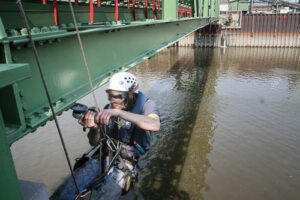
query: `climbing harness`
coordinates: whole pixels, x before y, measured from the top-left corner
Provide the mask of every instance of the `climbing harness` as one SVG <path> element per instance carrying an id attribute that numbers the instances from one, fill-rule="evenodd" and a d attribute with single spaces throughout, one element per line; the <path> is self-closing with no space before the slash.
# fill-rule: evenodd
<path id="1" fill-rule="evenodd" d="M 106 147 L 107 152 L 102 154 L 105 154 L 106 163 L 104 165 L 105 170 L 94 179 L 89 185 L 86 190 L 86 194 L 92 196 L 93 192 L 97 190 L 102 184 L 109 173 L 112 179 L 115 175 L 116 170 L 121 170 L 121 172 L 116 172 L 121 174 L 125 184 L 122 188 L 122 195 L 126 194 L 129 191 L 133 184 L 137 179 L 137 169 L 136 171 L 137 160 L 133 157 L 128 155 L 126 149 L 126 145 L 123 143 L 110 137 L 106 134 L 105 132 L 101 141 L 97 146 L 93 147 L 90 151 L 85 154 L 79 159 L 78 158 L 75 164 L 74 169 L 75 170 L 81 167 L 85 167 L 85 163 L 86 163 L 91 159 L 98 159 L 97 156 L 98 150 L 100 147 L 100 143 L 103 143 Z M 113 169 L 111 168 L 116 167 Z"/>

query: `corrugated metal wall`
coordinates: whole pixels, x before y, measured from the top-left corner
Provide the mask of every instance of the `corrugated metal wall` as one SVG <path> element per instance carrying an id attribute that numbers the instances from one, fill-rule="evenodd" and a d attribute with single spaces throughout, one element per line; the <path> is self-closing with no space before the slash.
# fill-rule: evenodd
<path id="1" fill-rule="evenodd" d="M 300 14 L 255 14 L 254 15 L 246 14 L 242 16 L 241 32 L 244 33 L 250 33 L 252 32 L 262 34 L 269 33 L 273 33 L 288 34 L 292 33 L 296 34 L 299 30 Z"/>
<path id="2" fill-rule="evenodd" d="M 241 24 L 241 28 L 237 28 L 225 29 L 223 32 L 223 37 L 226 42 L 227 46 L 242 46 L 265 47 L 300 47 L 300 16 L 299 12 L 294 14 L 246 14 L 242 16 Z"/>

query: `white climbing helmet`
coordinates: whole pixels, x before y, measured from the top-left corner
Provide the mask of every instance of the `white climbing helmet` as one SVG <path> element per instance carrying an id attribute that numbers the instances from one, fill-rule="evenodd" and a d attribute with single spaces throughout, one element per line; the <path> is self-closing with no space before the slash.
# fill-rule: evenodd
<path id="1" fill-rule="evenodd" d="M 108 85 L 107 90 L 113 90 L 125 92 L 138 93 L 139 89 L 139 85 L 137 80 L 135 76 L 132 74 L 128 72 L 119 72 L 115 74 L 111 77 L 111 78 Z"/>

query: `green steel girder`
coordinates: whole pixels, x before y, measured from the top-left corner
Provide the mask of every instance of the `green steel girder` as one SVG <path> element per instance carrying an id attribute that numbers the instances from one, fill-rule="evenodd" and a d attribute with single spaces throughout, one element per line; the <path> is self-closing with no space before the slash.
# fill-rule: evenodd
<path id="1" fill-rule="evenodd" d="M 206 25 L 210 22 L 210 18 L 194 18 L 194 19 L 174 21 L 155 21 L 151 23 L 133 23 L 129 25 L 119 25 L 108 27 L 94 28 L 80 31 L 94 87 L 97 88 L 104 84 L 113 73 L 117 71 L 127 70 L 146 59 L 154 55 L 162 49 L 190 33 Z M 90 92 L 88 81 L 78 43 L 76 36 L 74 31 L 57 31 L 54 35 L 40 34 L 34 35 L 41 62 L 52 99 L 54 103 L 56 113 L 60 114 L 71 106 L 79 99 L 86 95 Z M 15 81 L 14 87 L 5 87 L 0 90 L 2 96 L 10 94 L 12 98 L 5 98 L 1 103 L 2 109 L 11 105 L 11 102 L 15 102 L 14 106 L 18 108 L 14 110 L 14 113 L 9 115 L 4 113 L 3 117 L 5 122 L 6 133 L 10 144 L 44 124 L 52 117 L 32 50 L 28 41 L 24 36 L 15 36 L 13 37 L 6 37 L 5 42 L 9 41 L 11 55 L 13 63 L 25 63 L 29 65 L 31 69 L 31 77 L 29 78 L 28 70 L 23 71 L 23 76 L 28 79 Z M 22 121 L 27 125 L 20 129 Z M 0 78 L 0 85 L 4 84 Z M 18 120 L 13 120 L 17 116 Z M 4 41 L 3 38 L 0 43 Z"/>
<path id="2" fill-rule="evenodd" d="M 157 50 L 165 47 L 191 32 L 217 19 L 212 17 L 217 17 L 216 9 L 212 10 L 212 3 L 218 5 L 219 0 L 182 0 L 178 1 L 168 0 L 162 0 L 163 11 L 162 16 L 165 20 L 144 19 L 144 9 L 139 9 L 141 21 L 130 21 L 132 14 L 130 9 L 124 8 L 123 21 L 114 22 L 112 1 L 101 1 L 106 5 L 95 9 L 95 19 L 97 23 L 89 24 L 89 15 L 87 3 L 81 0 L 79 6 L 74 6 L 79 27 L 87 52 L 88 62 L 92 65 L 91 69 L 96 87 L 100 86 L 113 71 L 126 70 L 134 65 L 130 64 L 139 62 L 155 54 Z M 33 0 L 23 0 L 26 15 L 30 22 L 33 39 L 38 46 L 43 66 L 48 73 L 47 77 L 49 80 L 56 109 L 58 114 L 69 107 L 79 98 L 88 93 L 88 85 L 83 75 L 82 61 L 72 22 L 71 16 L 67 2 L 60 2 L 58 7 L 61 26 L 54 26 L 53 7 L 51 0 L 46 6 Z M 2 101 L 2 108 L 13 101 L 18 109 L 14 111 L 18 118 L 18 123 L 6 123 L 7 136 L 10 144 L 29 132 L 31 132 L 51 118 L 51 114 L 43 93 L 39 94 L 32 92 L 32 85 L 36 92 L 43 90 L 30 46 L 27 31 L 24 26 L 17 7 L 14 0 L 0 1 L 0 53 L 0 63 L 12 64 L 25 63 L 32 67 L 32 79 L 20 81 L 15 76 L 11 77 L 14 81 L 11 86 L 5 86 L 9 81 L 2 79 L 0 83 L 2 93 L 19 94 L 13 99 Z M 173 20 L 178 18 L 178 5 L 193 7 L 195 17 L 202 12 L 205 17 L 186 20 Z M 69 81 L 63 80 L 67 72 L 71 73 L 79 80 L 72 86 L 68 85 L 73 79 Z M 3 71 L 5 67 L 2 66 L 2 77 L 7 73 L 14 73 L 14 67 L 9 67 L 11 71 Z M 8 115 L 4 114 L 4 121 L 14 121 L 7 119 Z M 119 4 L 125 5 L 127 1 Z M 24 128 L 24 121 L 27 122 Z M 24 76 L 28 75 L 24 71 Z"/>

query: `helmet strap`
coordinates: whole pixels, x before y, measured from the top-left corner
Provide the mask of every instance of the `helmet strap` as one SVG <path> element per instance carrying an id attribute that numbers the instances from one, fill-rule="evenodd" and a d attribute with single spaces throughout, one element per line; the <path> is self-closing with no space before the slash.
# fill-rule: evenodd
<path id="1" fill-rule="evenodd" d="M 129 91 L 127 92 L 131 93 L 131 94 L 136 92 L 139 88 L 139 84 L 135 85 L 134 83 L 129 89 Z"/>

